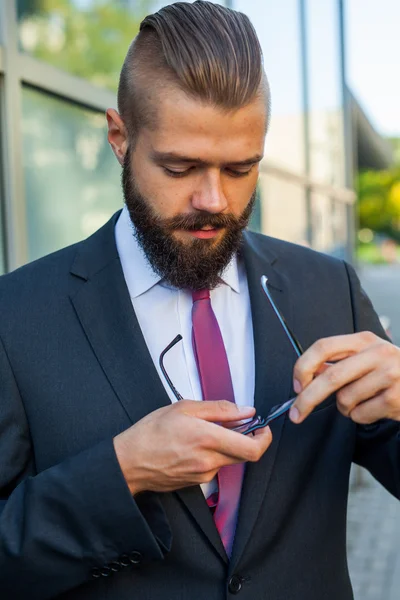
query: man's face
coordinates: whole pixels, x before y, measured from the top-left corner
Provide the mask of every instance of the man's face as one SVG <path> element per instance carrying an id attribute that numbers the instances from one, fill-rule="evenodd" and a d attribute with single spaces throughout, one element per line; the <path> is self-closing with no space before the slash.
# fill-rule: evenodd
<path id="1" fill-rule="evenodd" d="M 266 109 L 262 99 L 256 100 L 248 106 L 229 112 L 189 98 L 180 90 L 172 89 L 162 98 L 157 109 L 157 127 L 153 130 L 144 127 L 139 134 L 132 152 L 128 150 L 125 156 L 123 174 L 123 185 L 126 203 L 136 230 L 137 238 L 154 270 L 174 286 L 195 289 L 217 286 L 221 273 L 240 244 L 242 230 L 247 224 L 254 201 L 260 161 L 263 153 L 265 135 Z"/>

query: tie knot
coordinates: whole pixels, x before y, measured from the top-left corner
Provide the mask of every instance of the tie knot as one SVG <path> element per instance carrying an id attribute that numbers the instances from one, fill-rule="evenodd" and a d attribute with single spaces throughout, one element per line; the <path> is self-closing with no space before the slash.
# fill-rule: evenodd
<path id="1" fill-rule="evenodd" d="M 202 290 L 198 290 L 192 291 L 192 296 L 193 302 L 195 302 L 199 300 L 205 300 L 210 299 L 210 293 L 209 289 L 200 289 Z"/>

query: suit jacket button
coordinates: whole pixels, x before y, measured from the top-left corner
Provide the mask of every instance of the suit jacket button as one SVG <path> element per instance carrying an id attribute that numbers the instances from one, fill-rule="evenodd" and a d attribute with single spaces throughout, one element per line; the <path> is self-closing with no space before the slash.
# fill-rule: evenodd
<path id="1" fill-rule="evenodd" d="M 129 556 L 126 554 L 124 554 L 119 557 L 119 563 L 122 567 L 126 567 L 130 565 L 131 564 Z"/>
<path id="2" fill-rule="evenodd" d="M 99 568 L 95 567 L 92 570 L 92 576 L 93 578 L 97 578 L 101 577 L 101 573 Z"/>
<path id="3" fill-rule="evenodd" d="M 230 579 L 228 583 L 228 590 L 233 594 L 238 594 L 242 588 L 242 578 L 236 575 L 233 575 Z"/>
<path id="4" fill-rule="evenodd" d="M 106 577 L 108 577 L 111 573 L 112 572 L 110 567 L 106 565 L 100 569 L 101 576 Z"/>
<path id="5" fill-rule="evenodd" d="M 129 554 L 129 559 L 132 565 L 139 565 L 142 561 L 143 558 L 141 553 L 137 551 L 134 551 Z"/>
<path id="6" fill-rule="evenodd" d="M 109 563 L 109 566 L 113 572 L 117 572 L 120 571 L 123 565 L 120 562 L 116 561 L 111 561 L 113 562 Z"/>

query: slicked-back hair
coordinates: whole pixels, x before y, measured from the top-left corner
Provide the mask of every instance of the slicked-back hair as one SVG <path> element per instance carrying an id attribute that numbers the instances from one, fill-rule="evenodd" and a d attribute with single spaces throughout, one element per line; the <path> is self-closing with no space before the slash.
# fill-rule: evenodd
<path id="1" fill-rule="evenodd" d="M 130 46 L 121 71 L 118 92 L 118 109 L 132 140 L 142 126 L 156 128 L 157 110 L 157 101 L 171 85 L 179 88 L 189 96 L 226 110 L 236 109 L 247 105 L 259 95 L 264 95 L 267 117 L 269 117 L 269 86 L 263 70 L 262 52 L 259 41 L 253 26 L 246 15 L 211 2 L 198 0 L 193 3 L 180 2 L 164 7 L 156 13 L 149 15 L 142 21 L 138 35 Z"/>

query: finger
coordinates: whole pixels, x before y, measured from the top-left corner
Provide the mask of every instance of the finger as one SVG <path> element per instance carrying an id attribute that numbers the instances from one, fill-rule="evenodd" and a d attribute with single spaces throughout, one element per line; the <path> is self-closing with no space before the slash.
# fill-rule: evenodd
<path id="1" fill-rule="evenodd" d="M 383 418 L 386 411 L 386 404 L 384 394 L 380 394 L 374 398 L 357 405 L 351 412 L 349 416 L 356 423 L 365 425 L 373 423 Z"/>
<path id="2" fill-rule="evenodd" d="M 299 394 L 295 403 L 290 411 L 290 416 L 291 420 L 297 423 L 301 422 L 321 403 L 330 395 L 353 381 L 361 378 L 372 371 L 376 366 L 376 356 L 370 349 L 352 356 L 332 365 L 317 377 Z M 369 393 L 367 397 L 372 397 Z"/>
<path id="3" fill-rule="evenodd" d="M 254 419 L 250 417 L 250 418 L 243 419 L 234 421 L 225 422 L 221 422 L 221 426 L 226 428 L 229 429 L 233 429 L 244 426 L 248 425 L 248 424 L 253 422 Z"/>
<path id="4" fill-rule="evenodd" d="M 217 465 L 217 471 L 224 466 L 228 466 L 245 462 L 255 462 L 259 460 L 272 443 L 272 433 L 269 427 L 267 427 L 262 430 L 258 430 L 254 432 L 254 436 L 248 436 L 249 440 L 253 440 L 252 444 L 260 444 L 260 446 L 255 454 L 253 458 L 244 459 L 230 455 L 222 454 L 219 455 L 219 458 L 215 464 Z M 237 434 L 242 436 L 247 438 L 242 434 Z M 261 439 L 256 440 L 257 437 Z"/>
<path id="5" fill-rule="evenodd" d="M 371 332 L 361 332 L 359 333 L 323 338 L 314 343 L 297 361 L 295 365 L 293 375 L 295 392 L 300 393 L 311 382 L 319 370 L 323 369 L 324 363 L 340 361 L 364 350 L 367 348 L 380 343 L 388 343 L 383 340 Z"/>
<path id="6" fill-rule="evenodd" d="M 358 405 L 351 411 L 350 416 L 351 419 L 358 423 L 365 424 L 373 423 L 381 419 L 392 419 L 400 421 L 400 405 L 399 401 L 400 395 L 400 383 L 398 380 L 396 383 L 367 401 Z"/>
<path id="7" fill-rule="evenodd" d="M 246 436 L 241 433 L 232 431 L 218 426 L 214 426 L 218 429 L 213 431 L 213 437 L 212 446 L 213 450 L 217 452 L 233 462 L 254 462 L 258 461 L 268 448 L 272 441 L 272 433 L 269 427 L 264 428 L 257 431 L 255 436 Z"/>
<path id="8" fill-rule="evenodd" d="M 380 371 L 374 370 L 357 380 L 345 386 L 337 392 L 337 405 L 338 409 L 344 416 L 348 417 L 353 410 L 360 404 L 368 400 L 377 396 L 384 391 L 394 383 L 385 370 Z"/>
<path id="9" fill-rule="evenodd" d="M 175 403 L 176 409 L 183 412 L 188 415 L 212 422 L 230 422 L 250 418 L 255 415 L 255 408 L 251 406 L 243 407 L 229 401 L 224 400 L 210 401 L 199 401 L 183 400 L 178 403 Z"/>
<path id="10" fill-rule="evenodd" d="M 316 372 L 316 375 L 320 374 L 324 372 L 331 366 L 332 366 L 333 362 L 324 362 L 318 369 Z M 342 358 L 346 358 L 346 356 L 342 356 Z"/>

